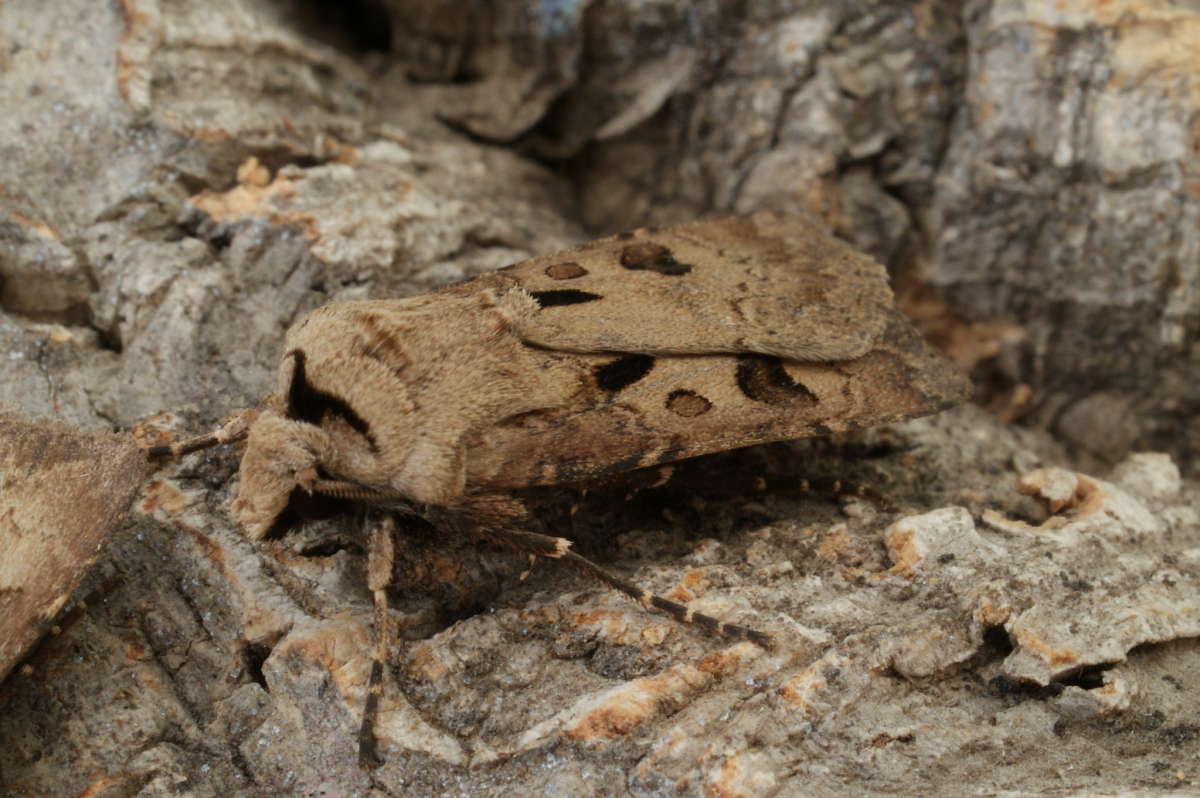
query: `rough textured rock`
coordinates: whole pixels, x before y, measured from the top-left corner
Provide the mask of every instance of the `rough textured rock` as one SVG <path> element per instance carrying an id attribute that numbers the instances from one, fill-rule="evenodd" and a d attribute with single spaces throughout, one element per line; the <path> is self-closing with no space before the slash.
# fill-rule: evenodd
<path id="1" fill-rule="evenodd" d="M 25 660 L 32 670 L 0 685 L 0 792 L 15 795 L 639 795 L 961 795 L 964 783 L 986 792 L 1193 792 L 1200 777 L 1199 490 L 1191 463 L 1195 324 L 1194 150 L 1186 150 L 1188 31 L 1196 12 L 1183 5 L 1052 3 L 475 3 L 480 15 L 446 27 L 445 3 L 394 0 L 334 20 L 316 4 L 265 1 L 3 3 L 0 143 L 0 400 L 89 429 L 127 428 L 164 409 L 179 413 L 140 423 L 145 435 L 188 434 L 257 399 L 270 382 L 282 330 L 302 312 L 332 299 L 412 293 L 624 225 L 678 221 L 710 211 L 809 208 L 894 267 L 902 286 L 926 273 L 945 286 L 966 322 L 945 334 L 998 390 L 1008 417 L 1030 408 L 1052 431 L 1017 428 L 973 407 L 833 445 L 815 442 L 728 454 L 701 467 L 851 477 L 885 491 L 898 511 L 777 495 L 725 501 L 677 490 L 624 502 L 610 495 L 545 520 L 628 578 L 711 613 L 773 630 L 781 643 L 772 653 L 705 637 L 547 563 L 520 581 L 526 562 L 459 541 L 414 539 L 401 559 L 406 578 L 393 615 L 406 640 L 393 651 L 381 725 L 386 765 L 370 774 L 356 769 L 354 740 L 371 654 L 361 518 L 331 519 L 274 544 L 250 544 L 228 517 L 237 454 L 224 450 L 191 457 L 157 474 L 79 592 L 88 604 Z M 1124 452 L 1147 440 L 1174 454 Z M 1020 327 L 986 326 L 1003 315 Z"/>
<path id="2" fill-rule="evenodd" d="M 1194 377 L 1200 365 L 1200 241 L 1196 112 L 1200 96 L 1194 76 L 1200 61 L 1200 12 L 1187 3 L 1019 2 L 970 3 L 966 30 L 973 63 L 938 178 L 928 223 L 935 244 L 929 272 L 959 312 L 970 318 L 1005 317 L 1024 327 L 1026 336 L 1020 368 L 1010 376 L 1033 386 L 1032 416 L 1075 445 L 1112 458 L 1141 446 L 1175 451 L 1191 471 L 1200 448 L 1200 428 L 1193 422 L 1200 408 Z"/>

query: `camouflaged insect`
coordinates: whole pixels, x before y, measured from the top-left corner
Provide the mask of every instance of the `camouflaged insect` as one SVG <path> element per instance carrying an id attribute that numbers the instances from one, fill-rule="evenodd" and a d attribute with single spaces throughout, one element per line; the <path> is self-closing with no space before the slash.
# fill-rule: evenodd
<path id="1" fill-rule="evenodd" d="M 457 507 L 478 515 L 480 536 L 530 554 L 563 559 L 641 601 L 714 631 L 770 644 L 766 634 L 704 616 L 624 582 L 571 551 L 569 541 L 521 529 L 522 509 L 510 492 L 535 486 L 573 484 L 723 450 L 882 424 L 936 412 L 965 398 L 965 379 L 894 309 L 885 269 L 805 217 L 760 213 L 751 217 L 704 221 L 663 230 L 643 229 L 530 260 L 427 295 L 399 299 L 333 303 L 313 311 L 286 334 L 276 390 L 263 404 L 206 437 L 153 451 L 162 456 L 247 437 L 234 513 L 250 535 L 262 539 L 292 524 L 305 497 L 318 495 L 412 508 Z M 387 649 L 386 594 L 395 542 L 389 522 L 371 535 L 368 582 L 376 598 L 378 648 L 360 743 L 364 762 L 374 758 L 370 726 Z"/>

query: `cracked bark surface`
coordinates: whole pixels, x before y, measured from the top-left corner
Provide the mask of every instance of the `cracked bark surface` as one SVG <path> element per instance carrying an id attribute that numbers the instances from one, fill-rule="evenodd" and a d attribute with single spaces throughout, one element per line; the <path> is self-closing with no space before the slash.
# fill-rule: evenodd
<path id="1" fill-rule="evenodd" d="M 890 266 L 907 305 L 976 374 L 988 412 L 972 406 L 835 445 L 815 441 L 728 454 L 702 467 L 842 476 L 881 488 L 900 510 L 773 496 L 721 501 L 678 491 L 625 503 L 599 496 L 576 515 L 548 518 L 621 575 L 716 615 L 769 628 L 783 643 L 771 653 L 707 638 L 544 562 L 521 582 L 525 562 L 458 541 L 412 540 L 395 618 L 405 640 L 394 652 L 381 726 L 386 764 L 370 774 L 356 769 L 354 737 L 372 651 L 360 519 L 318 522 L 273 546 L 249 543 L 228 517 L 236 453 L 194 455 L 154 476 L 75 594 L 87 601 L 0 686 L 0 795 L 433 795 L 437 794 L 720 795 L 961 794 L 963 787 L 1054 794 L 1195 790 L 1200 752 L 1200 520 L 1195 509 L 1197 257 L 1195 113 L 1196 11 L 1181 3 L 984 3 L 487 3 L 450 25 L 443 2 L 387 0 L 332 20 L 311 3 L 247 0 L 197 7 L 173 1 L 0 5 L 5 116 L 0 119 L 0 402 L 86 430 L 192 433 L 257 400 L 271 385 L 282 331 L 303 312 L 331 300 L 412 294 L 616 229 L 764 207 L 811 210 Z M 944 291 L 937 303 L 920 286 L 929 279 Z"/>

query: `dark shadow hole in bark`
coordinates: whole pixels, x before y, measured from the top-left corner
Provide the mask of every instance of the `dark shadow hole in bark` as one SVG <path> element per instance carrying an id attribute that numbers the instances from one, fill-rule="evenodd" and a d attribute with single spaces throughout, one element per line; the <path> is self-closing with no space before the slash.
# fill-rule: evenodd
<path id="1" fill-rule="evenodd" d="M 984 629 L 983 636 L 984 644 L 992 658 L 998 659 L 1008 656 L 1014 650 L 1014 646 L 1007 632 L 1003 626 L 998 624 L 988 626 Z"/>
<path id="2" fill-rule="evenodd" d="M 301 556 L 308 558 L 320 558 L 331 557 L 342 551 L 346 551 L 358 555 L 362 555 L 362 547 L 358 545 L 339 539 L 334 539 L 320 541 L 305 547 L 299 552 Z"/>
<path id="3" fill-rule="evenodd" d="M 266 660 L 271 652 L 271 648 L 264 644 L 247 644 L 242 651 L 242 658 L 248 677 L 265 691 L 269 692 L 263 669 Z"/>
<path id="4" fill-rule="evenodd" d="M 304 35 L 352 55 L 376 52 L 386 53 L 392 49 L 392 22 L 385 3 L 380 0 L 341 0 L 335 3 L 310 0 L 307 4 L 298 4 L 294 18 L 297 26 Z"/>
<path id="5" fill-rule="evenodd" d="M 1110 668 L 1111 664 L 1101 664 L 1081 668 L 1073 674 L 1056 681 L 1056 683 L 1065 686 L 1073 686 L 1089 690 L 1104 686 L 1104 672 Z"/>
<path id="6" fill-rule="evenodd" d="M 1037 685 L 1032 683 L 1013 679 L 1000 675 L 988 681 L 988 686 L 996 696 L 1006 699 L 1012 704 L 1016 704 L 1026 700 L 1045 700 L 1058 696 L 1062 691 L 1063 687 L 1062 683 L 1056 682 L 1046 686 Z"/>

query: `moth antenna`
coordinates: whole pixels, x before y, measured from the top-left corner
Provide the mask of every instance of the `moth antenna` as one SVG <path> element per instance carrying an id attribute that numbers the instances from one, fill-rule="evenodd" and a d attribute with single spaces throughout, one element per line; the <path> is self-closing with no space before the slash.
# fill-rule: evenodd
<path id="1" fill-rule="evenodd" d="M 521 530 L 489 529 L 482 533 L 491 540 L 521 551 L 565 562 L 632 598 L 648 608 L 652 607 L 665 612 L 678 622 L 699 626 L 709 633 L 731 638 L 747 640 L 768 649 L 773 648 L 773 640 L 768 634 L 743 626 L 724 622 L 712 616 L 696 612 L 684 605 L 648 591 L 620 578 L 570 549 L 570 540 Z"/>
<path id="2" fill-rule="evenodd" d="M 313 480 L 311 484 L 312 492 L 334 498 L 372 503 L 409 503 L 409 498 L 399 493 L 382 491 L 354 482 L 319 478 Z"/>
<path id="3" fill-rule="evenodd" d="M 375 728 L 383 686 L 382 678 L 392 643 L 392 629 L 389 620 L 389 603 L 387 589 L 393 579 L 395 559 L 395 522 L 390 516 L 385 518 L 372 529 L 368 542 L 367 581 L 373 597 L 375 645 L 361 723 L 358 735 L 358 749 L 359 766 L 364 769 L 373 769 L 381 765 Z"/>
<path id="4" fill-rule="evenodd" d="M 203 449 L 237 442 L 246 438 L 250 426 L 257 417 L 259 411 L 252 409 L 246 409 L 233 414 L 221 422 L 216 429 L 211 432 L 171 444 L 150 446 L 146 451 L 149 456 L 156 459 L 169 458 L 173 459 Z"/>

